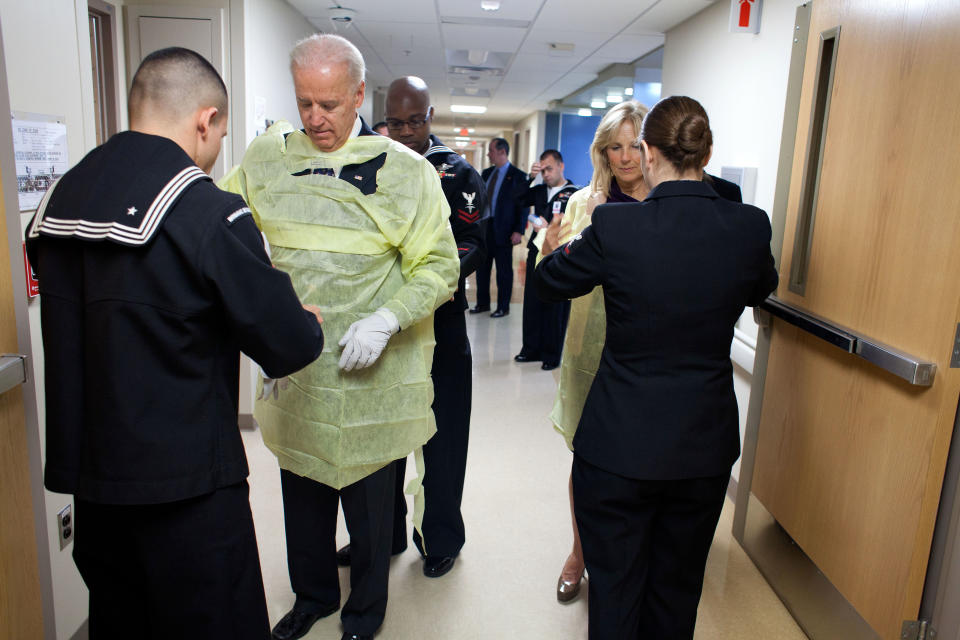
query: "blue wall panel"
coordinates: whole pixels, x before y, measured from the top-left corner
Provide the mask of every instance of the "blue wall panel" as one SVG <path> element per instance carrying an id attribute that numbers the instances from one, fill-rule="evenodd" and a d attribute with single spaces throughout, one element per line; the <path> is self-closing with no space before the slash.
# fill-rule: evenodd
<path id="1" fill-rule="evenodd" d="M 565 176 L 581 187 L 588 185 L 592 175 L 592 166 L 589 151 L 596 129 L 600 122 L 602 116 L 582 116 L 570 114 L 561 114 L 560 139 L 558 147 L 564 159 L 565 169 Z"/>

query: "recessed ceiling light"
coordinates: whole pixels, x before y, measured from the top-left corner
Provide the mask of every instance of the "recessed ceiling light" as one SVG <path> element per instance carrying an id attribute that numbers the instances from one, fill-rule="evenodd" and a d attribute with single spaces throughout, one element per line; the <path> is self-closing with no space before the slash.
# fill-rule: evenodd
<path id="1" fill-rule="evenodd" d="M 587 108 L 580 108 L 577 113 L 580 116 L 591 116 L 592 114 L 592 110 Z"/>
<path id="2" fill-rule="evenodd" d="M 455 136 L 455 140 L 462 141 L 469 141 L 472 139 L 471 138 L 463 136 Z"/>
<path id="3" fill-rule="evenodd" d="M 469 133 L 475 133 L 475 128 L 460 127 L 460 128 L 455 127 L 453 130 L 454 134 L 465 135 L 464 132 Z"/>
<path id="4" fill-rule="evenodd" d="M 634 91 L 633 87 L 628 87 L 624 89 L 624 94 L 628 96 L 632 96 L 634 92 Z"/>
<path id="5" fill-rule="evenodd" d="M 602 100 L 592 100 L 591 102 L 591 106 L 592 108 L 601 109 L 606 108 L 606 102 Z"/>
<path id="6" fill-rule="evenodd" d="M 499 0 L 481 0 L 481 8 L 485 11 L 495 11 L 499 10 L 500 6 Z"/>
<path id="7" fill-rule="evenodd" d="M 606 102 L 611 104 L 618 103 L 623 101 L 623 96 L 616 94 L 611 94 L 606 97 Z"/>
<path id="8" fill-rule="evenodd" d="M 465 105 L 461 105 L 453 104 L 450 108 L 451 112 L 462 113 L 484 114 L 488 108 L 485 106 Z"/>

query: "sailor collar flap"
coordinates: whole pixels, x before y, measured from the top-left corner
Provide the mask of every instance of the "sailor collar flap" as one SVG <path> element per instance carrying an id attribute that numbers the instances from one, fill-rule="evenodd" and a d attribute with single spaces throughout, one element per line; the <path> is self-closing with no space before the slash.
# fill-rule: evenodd
<path id="1" fill-rule="evenodd" d="M 191 185 L 211 178 L 191 161 L 178 145 L 166 138 L 133 132 L 122 132 L 92 152 L 74 168 L 52 185 L 42 198 L 27 237 L 34 238 L 39 236 L 72 237 L 88 241 L 106 240 L 129 246 L 141 246 L 147 244 L 161 225 L 165 216 Z M 79 210 L 76 203 L 85 203 Z"/>

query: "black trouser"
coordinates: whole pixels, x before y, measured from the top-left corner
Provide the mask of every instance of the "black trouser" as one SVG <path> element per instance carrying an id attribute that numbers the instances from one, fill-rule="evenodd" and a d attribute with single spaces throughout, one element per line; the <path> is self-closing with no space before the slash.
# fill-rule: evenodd
<path id="1" fill-rule="evenodd" d="M 461 510 L 468 446 L 472 391 L 472 358 L 463 311 L 440 308 L 435 315 L 434 322 L 436 345 L 433 358 L 432 375 L 434 387 L 433 409 L 438 431 L 423 447 L 425 472 L 423 481 L 425 505 L 422 529 L 424 540 L 414 531 L 414 542 L 422 554 L 437 557 L 457 555 L 465 542 L 465 531 Z M 396 520 L 406 514 L 406 503 L 402 492 L 398 491 L 395 510 L 394 541 L 397 534 Z M 404 468 L 400 467 L 398 477 L 402 485 Z M 405 525 L 401 522 L 399 534 L 405 535 Z"/>
<path id="2" fill-rule="evenodd" d="M 542 360 L 544 364 L 559 365 L 569 312 L 570 302 L 543 302 L 538 296 L 533 281 L 538 251 L 532 248 L 527 255 L 522 324 L 522 354 L 534 360 Z"/>
<path id="3" fill-rule="evenodd" d="M 688 640 L 693 638 L 706 560 L 724 502 L 729 473 L 714 477 L 674 480 L 636 480 L 603 471 L 575 455 L 572 472 L 575 514 L 589 578 L 589 637 L 593 640 L 624 640 L 629 639 Z"/>
<path id="4" fill-rule="evenodd" d="M 393 507 L 392 499 L 396 468 L 392 463 L 367 477 L 338 491 L 321 483 L 281 470 L 289 574 L 296 597 L 295 609 L 309 612 L 321 612 L 340 602 L 339 576 L 336 561 L 336 527 L 338 502 L 342 505 L 351 542 L 350 594 L 341 611 L 341 619 L 346 633 L 371 635 L 381 626 L 386 611 Z"/>
<path id="5" fill-rule="evenodd" d="M 195 498 L 157 505 L 103 505 L 76 498 L 74 560 L 89 590 L 89 637 L 93 640 L 196 638 L 232 640 L 267 640 L 270 630 L 246 480 Z"/>
<path id="6" fill-rule="evenodd" d="M 508 312 L 512 291 L 513 281 L 512 260 L 513 246 L 509 243 L 505 246 L 490 243 L 487 247 L 487 254 L 484 262 L 476 270 L 477 296 L 477 307 L 482 309 L 490 306 L 490 277 L 492 266 L 496 262 L 497 304 L 496 308 Z"/>

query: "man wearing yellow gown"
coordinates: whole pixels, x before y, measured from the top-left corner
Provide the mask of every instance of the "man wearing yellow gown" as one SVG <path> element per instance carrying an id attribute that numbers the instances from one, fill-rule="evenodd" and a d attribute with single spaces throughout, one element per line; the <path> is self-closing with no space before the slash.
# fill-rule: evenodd
<path id="1" fill-rule="evenodd" d="M 289 273 L 302 302 L 320 307 L 330 341 L 317 362 L 284 380 L 264 380 L 254 411 L 267 445 L 277 456 L 281 469 L 289 570 L 296 603 L 272 630 L 277 640 L 303 637 L 317 619 L 340 608 L 335 539 L 338 499 L 342 504 L 352 541 L 351 592 L 341 612 L 345 639 L 373 638 L 385 615 L 392 525 L 394 474 L 387 465 L 419 449 L 435 431 L 430 373 L 434 343 L 432 312 L 451 297 L 459 277 L 459 259 L 449 223 L 449 209 L 435 170 L 422 156 L 370 130 L 357 113 L 364 96 L 364 62 L 358 50 L 345 39 L 331 35 L 316 35 L 299 42 L 291 53 L 291 69 L 303 130 L 280 121 L 252 142 L 239 166 L 224 177 L 223 186 L 244 196 L 271 247 L 274 266 Z"/>

